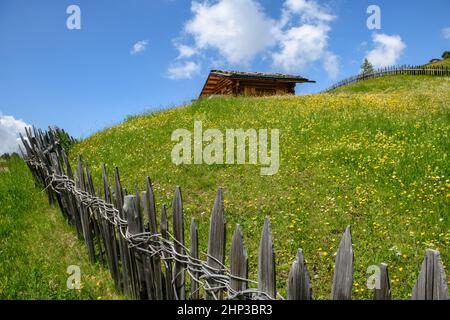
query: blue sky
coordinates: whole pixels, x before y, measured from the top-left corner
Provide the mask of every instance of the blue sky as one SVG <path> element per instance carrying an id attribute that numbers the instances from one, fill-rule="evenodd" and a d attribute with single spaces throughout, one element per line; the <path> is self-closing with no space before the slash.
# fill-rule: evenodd
<path id="1" fill-rule="evenodd" d="M 112 1 L 108 0 L 44 0 L 38 1 L 0 0 L 0 140 L 5 130 L 10 134 L 25 123 L 44 128 L 50 125 L 58 125 L 77 137 L 86 137 L 97 131 L 121 121 L 128 115 L 175 106 L 197 97 L 210 68 L 237 69 L 256 71 L 271 71 L 298 74 L 317 81 L 317 83 L 298 86 L 298 94 L 320 91 L 338 80 L 357 73 L 364 57 L 370 57 L 376 65 L 387 64 L 422 64 L 450 49 L 450 0 L 412 1 L 375 1 L 353 0 L 312 1 L 300 0 L 224 0 L 217 1 L 155 0 Z M 369 30 L 366 25 L 367 7 L 373 3 L 381 8 L 381 30 Z M 69 16 L 65 11 L 69 5 L 78 5 L 81 11 L 81 30 L 69 30 L 65 24 Z"/>

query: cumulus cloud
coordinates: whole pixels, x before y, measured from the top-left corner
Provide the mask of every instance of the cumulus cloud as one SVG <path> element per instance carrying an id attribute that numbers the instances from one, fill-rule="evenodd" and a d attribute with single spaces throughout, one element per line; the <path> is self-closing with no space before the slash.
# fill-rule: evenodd
<path id="1" fill-rule="evenodd" d="M 374 48 L 368 53 L 367 58 L 372 65 L 377 68 L 389 66 L 397 63 L 406 46 L 399 35 L 390 35 L 378 33 L 375 33 L 372 38 L 374 44 Z"/>
<path id="2" fill-rule="evenodd" d="M 146 49 L 148 45 L 148 40 L 143 40 L 136 42 L 132 47 L 129 54 L 133 55 L 144 52 Z"/>
<path id="3" fill-rule="evenodd" d="M 193 1 L 191 6 L 192 16 L 187 22 L 182 32 L 194 45 L 186 48 L 176 44 L 179 54 L 177 60 L 210 50 L 206 56 L 212 61 L 223 61 L 229 65 L 248 66 L 259 55 L 262 59 L 270 58 L 274 69 L 280 69 L 285 72 L 296 73 L 305 71 L 312 64 L 321 60 L 324 68 L 330 77 L 335 77 L 339 71 L 338 58 L 328 47 L 328 39 L 331 28 L 330 24 L 336 17 L 315 0 L 285 0 L 280 7 L 281 16 L 278 20 L 267 15 L 258 0 L 218 0 L 213 2 L 204 0 L 203 2 Z"/>
<path id="4" fill-rule="evenodd" d="M 283 7 L 283 17 L 280 22 L 279 41 L 278 45 L 279 50 L 272 53 L 273 64 L 275 68 L 279 68 L 287 72 L 301 71 L 317 61 L 322 60 L 324 68 L 330 78 L 336 78 L 339 71 L 338 57 L 328 49 L 328 35 L 331 30 L 330 24 L 336 17 L 328 12 L 315 1 L 301 0 L 285 0 Z M 300 23 L 296 22 L 299 18 Z"/>
<path id="5" fill-rule="evenodd" d="M 318 3 L 314 1 L 304 0 L 286 0 L 284 5 L 288 12 L 300 15 L 303 21 L 307 22 L 316 20 L 321 21 L 326 21 L 330 22 L 336 18 L 335 16 L 325 11 L 325 9 L 321 7 Z"/>
<path id="6" fill-rule="evenodd" d="M 201 3 L 197 2 L 192 2 L 191 10 L 194 16 L 185 26 L 185 31 L 193 37 L 197 48 L 202 49 L 212 48 L 217 50 L 222 57 L 232 64 L 243 63 L 248 63 L 257 54 L 269 46 L 274 43 L 274 35 L 275 21 L 266 16 L 262 8 L 259 3 L 253 0 L 222 0 L 212 4 L 208 2 Z"/>
<path id="7" fill-rule="evenodd" d="M 179 63 L 178 62 L 171 65 L 168 70 L 168 78 L 173 79 L 189 79 L 200 72 L 200 64 L 192 61 L 188 61 Z"/>
<path id="8" fill-rule="evenodd" d="M 446 39 L 450 39 L 450 27 L 446 27 L 448 28 L 444 28 L 441 30 L 442 36 Z"/>
<path id="9" fill-rule="evenodd" d="M 177 44 L 175 45 L 179 53 L 177 59 L 188 58 L 189 58 L 196 54 L 197 52 L 197 51 L 194 47 L 182 44 Z"/>
<path id="10" fill-rule="evenodd" d="M 21 146 L 21 142 L 19 138 L 19 133 L 25 134 L 25 127 L 30 126 L 23 121 L 15 119 L 13 116 L 5 116 L 0 114 L 0 154 L 18 152 L 19 150 L 19 143 Z"/>
<path id="11" fill-rule="evenodd" d="M 307 24 L 297 27 L 292 27 L 282 34 L 280 41 L 280 50 L 272 54 L 273 63 L 275 67 L 280 68 L 286 71 L 301 70 L 305 68 L 307 64 L 319 60 L 322 56 L 327 46 L 327 38 L 326 36 L 329 30 L 329 27 L 322 25 L 314 25 Z"/>
<path id="12" fill-rule="evenodd" d="M 305 70 L 309 66 L 317 61 L 322 60 L 324 68 L 330 78 L 336 78 L 339 71 L 338 57 L 328 49 L 328 40 L 331 29 L 330 24 L 336 17 L 328 12 L 325 8 L 319 5 L 316 1 L 300 0 L 285 0 L 283 7 L 283 12 L 280 24 L 278 47 L 279 49 L 272 53 L 273 66 L 278 69 L 288 72 L 293 72 Z M 300 19 L 300 23 L 296 22 Z"/>

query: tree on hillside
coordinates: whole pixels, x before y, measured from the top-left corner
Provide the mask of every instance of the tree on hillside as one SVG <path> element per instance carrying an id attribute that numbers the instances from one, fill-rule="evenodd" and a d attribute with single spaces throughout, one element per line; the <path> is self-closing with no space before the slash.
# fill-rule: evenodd
<path id="1" fill-rule="evenodd" d="M 363 64 L 361 66 L 361 73 L 364 75 L 368 75 L 373 73 L 374 71 L 373 65 L 369 62 L 367 58 L 365 58 Z"/>
<path id="2" fill-rule="evenodd" d="M 446 51 L 442 54 L 442 58 L 445 59 L 449 59 L 450 57 L 450 51 Z"/>

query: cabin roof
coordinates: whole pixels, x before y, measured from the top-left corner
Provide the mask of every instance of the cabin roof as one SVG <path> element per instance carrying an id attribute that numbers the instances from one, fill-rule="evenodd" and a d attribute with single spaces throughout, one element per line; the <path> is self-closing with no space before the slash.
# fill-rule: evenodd
<path id="1" fill-rule="evenodd" d="M 239 71 L 219 70 L 211 70 L 210 73 L 215 75 L 222 76 L 241 78 L 258 78 L 272 80 L 288 80 L 294 82 L 310 82 L 315 83 L 315 81 L 312 81 L 305 78 L 297 75 L 293 75 L 277 73 L 250 72 Z"/>
<path id="2" fill-rule="evenodd" d="M 315 83 L 315 82 L 301 76 L 295 75 L 276 73 L 252 72 L 239 71 L 227 70 L 219 70 L 215 69 L 210 71 L 210 73 L 205 83 L 200 96 L 211 94 L 215 86 L 220 78 L 224 77 L 236 79 L 238 78 L 243 79 L 266 80 L 278 81 L 300 83 Z"/>

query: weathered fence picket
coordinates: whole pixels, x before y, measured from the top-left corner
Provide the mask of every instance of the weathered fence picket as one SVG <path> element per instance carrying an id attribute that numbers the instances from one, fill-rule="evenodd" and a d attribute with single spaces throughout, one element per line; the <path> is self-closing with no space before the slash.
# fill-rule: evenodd
<path id="1" fill-rule="evenodd" d="M 172 233 L 170 233 L 166 206 L 162 205 L 159 230 L 156 215 L 156 202 L 150 178 L 147 177 L 145 191 L 141 192 L 135 186 L 133 194 L 127 195 L 126 189 L 122 187 L 118 168 L 114 168 L 114 189 L 109 186 L 106 164 L 102 168 L 102 188 L 95 188 L 88 163 L 78 157 L 75 175 L 59 137 L 66 137 L 65 141 L 74 142 L 64 131 L 51 129 L 47 132 L 28 127 L 25 131 L 26 137 L 21 136 L 25 150 L 23 154 L 36 182 L 46 186 L 49 202 L 59 206 L 65 219 L 76 227 L 78 235 L 86 243 L 90 260 L 99 262 L 107 266 L 116 285 L 128 298 L 143 299 L 186 299 L 186 285 L 185 272 L 189 275 L 189 299 L 277 299 L 274 243 L 269 218 L 265 218 L 260 240 L 258 255 L 258 274 L 257 289 L 250 285 L 247 254 L 244 244 L 243 233 L 240 226 L 236 225 L 231 241 L 229 270 L 225 264 L 226 240 L 226 221 L 224 212 L 223 191 L 219 187 L 211 213 L 207 254 L 199 253 L 198 221 L 192 220 L 189 228 L 190 248 L 185 248 L 183 205 L 181 189 L 176 187 L 172 204 Z M 415 300 L 448 299 L 447 279 L 438 251 L 428 249 L 411 297 Z M 350 300 L 352 295 L 354 259 L 351 230 L 348 226 L 342 237 L 336 256 L 331 296 L 334 300 Z M 296 258 L 289 272 L 287 284 L 287 299 L 298 300 L 312 300 L 311 282 L 302 249 L 298 249 Z M 387 300 L 392 299 L 387 264 L 381 263 L 373 295 L 374 300 Z M 446 69 L 417 70 L 408 65 L 397 68 L 383 68 L 382 74 L 397 72 L 420 72 L 424 74 L 447 73 Z M 352 81 L 371 76 L 353 77 Z M 206 255 L 206 261 L 201 259 L 200 255 Z"/>
<path id="2" fill-rule="evenodd" d="M 239 224 L 237 224 L 233 235 L 232 240 L 230 258 L 230 272 L 232 277 L 230 283 L 232 289 L 237 292 L 243 292 L 247 289 L 249 283 L 244 279 L 248 279 L 248 258 L 246 250 L 244 245 L 244 241 L 242 232 L 241 228 Z M 239 295 L 232 298 L 240 299 L 244 299 L 246 297 L 243 295 Z"/>
<path id="3" fill-rule="evenodd" d="M 263 230 L 261 236 L 258 257 L 258 289 L 261 293 L 267 296 L 262 295 L 261 298 L 266 298 L 266 296 L 275 300 L 276 296 L 276 279 L 275 258 L 274 245 L 273 241 L 271 228 L 269 219 L 266 217 L 264 224 Z"/>
<path id="4" fill-rule="evenodd" d="M 343 236 L 341 240 L 339 248 L 337 252 L 334 271 L 332 292 L 331 296 L 333 300 L 350 300 L 352 295 L 353 275 L 353 268 L 354 258 L 352 246 L 351 228 L 348 226 L 345 231 Z"/>
<path id="5" fill-rule="evenodd" d="M 153 190 L 150 178 L 148 176 L 146 182 L 146 191 L 142 193 L 142 197 L 144 205 L 144 210 L 147 217 L 148 224 L 148 228 L 152 235 L 156 235 L 158 233 L 157 229 L 156 214 L 156 207 Z M 152 283 L 150 288 L 153 292 L 152 296 L 157 300 L 163 300 L 162 292 L 163 287 L 162 276 L 161 263 L 159 255 L 154 255 L 149 257 L 149 271 L 151 274 L 151 279 Z"/>
<path id="6" fill-rule="evenodd" d="M 171 258 L 163 252 L 162 255 L 165 266 L 165 280 L 164 284 L 165 284 L 164 296 L 166 300 L 174 300 L 175 298 L 174 292 L 175 292 L 173 281 L 173 274 L 172 261 L 168 258 Z M 165 205 L 163 205 L 161 211 L 161 216 L 160 229 L 162 237 L 166 240 L 169 240 L 168 231 L 168 225 L 167 210 Z"/>
<path id="7" fill-rule="evenodd" d="M 225 256 L 226 238 L 226 223 L 224 213 L 224 208 L 222 190 L 219 188 L 214 204 L 211 215 L 208 244 L 207 263 L 212 269 L 220 270 L 223 269 Z M 206 293 L 206 299 L 213 299 L 215 300 L 223 298 L 222 289 L 213 289 L 219 285 L 212 279 L 207 282 L 209 287 Z"/>
<path id="8" fill-rule="evenodd" d="M 127 232 L 131 237 L 136 236 L 144 232 L 143 227 L 142 219 L 139 208 L 138 204 L 140 199 L 133 195 L 127 195 L 124 199 L 124 214 L 127 220 Z M 147 295 L 146 291 L 146 277 L 144 273 L 144 261 L 142 253 L 136 248 L 130 248 L 131 259 L 134 263 L 135 268 L 136 272 L 133 276 L 134 284 L 134 296 L 137 298 L 142 298 Z"/>
<path id="9" fill-rule="evenodd" d="M 196 260 L 199 258 L 198 237 L 198 227 L 196 219 L 192 219 L 190 227 L 190 254 L 192 258 Z M 198 300 L 200 297 L 199 287 L 198 280 L 199 282 L 198 276 L 198 272 L 192 270 L 190 273 L 191 275 L 190 292 L 190 300 Z"/>
<path id="10" fill-rule="evenodd" d="M 412 300 L 448 300 L 448 293 L 447 280 L 439 252 L 435 250 L 427 249 L 425 257 L 422 264 L 419 276 L 413 290 Z"/>
<path id="11" fill-rule="evenodd" d="M 83 203 L 79 203 L 79 210 L 81 218 L 81 222 L 83 231 L 83 234 L 88 251 L 89 258 L 91 262 L 95 262 L 96 260 L 92 230 L 92 226 L 90 222 L 88 209 Z M 85 176 L 83 164 L 80 156 L 78 157 L 77 178 L 76 180 L 78 189 L 82 191 L 86 191 Z"/>
<path id="12" fill-rule="evenodd" d="M 304 258 L 302 249 L 299 249 L 297 253 L 297 258 L 293 264 L 290 270 L 288 278 L 288 286 L 287 288 L 288 294 L 287 298 L 290 300 L 312 300 L 312 291 L 309 274 L 306 265 Z"/>
<path id="13" fill-rule="evenodd" d="M 120 235 L 126 233 L 125 229 L 120 223 L 117 228 L 117 231 L 119 235 L 119 250 L 120 256 L 122 276 L 123 283 L 121 285 L 125 294 L 129 296 L 133 295 L 132 289 L 131 278 L 131 266 L 129 254 L 128 246 L 124 237 Z M 119 212 L 119 218 L 124 221 L 126 221 L 123 211 L 123 199 L 124 199 L 122 186 L 121 185 L 119 172 L 118 167 L 114 168 L 115 191 L 115 200 L 116 204 L 115 206 Z"/>
<path id="14" fill-rule="evenodd" d="M 181 189 L 177 185 L 175 192 L 174 198 L 172 203 L 173 217 L 173 232 L 175 240 L 175 250 L 178 254 L 185 255 L 184 242 L 184 222 L 183 209 Z M 175 296 L 177 300 L 185 300 L 185 264 L 176 259 L 174 269 L 174 276 Z"/>
<path id="15" fill-rule="evenodd" d="M 80 215 L 78 211 L 78 207 L 76 199 L 74 195 L 66 190 L 65 192 L 71 217 L 70 221 L 68 222 L 72 222 L 75 225 L 77 233 L 78 239 L 82 240 L 82 235 L 83 231 L 82 230 L 81 219 Z M 66 154 L 65 150 L 62 150 L 62 154 L 67 176 L 70 180 L 74 180 L 74 175 L 68 158 Z"/>
<path id="16" fill-rule="evenodd" d="M 379 267 L 380 268 L 380 272 L 377 285 L 379 286 L 374 289 L 374 300 L 391 300 L 391 296 L 390 283 L 389 279 L 388 272 L 387 264 L 381 263 Z"/>
<path id="17" fill-rule="evenodd" d="M 89 219 L 92 226 L 93 237 L 96 241 L 99 261 L 102 265 L 104 263 L 103 252 L 103 246 L 102 241 L 104 244 L 104 234 L 102 229 L 100 229 L 99 222 L 101 221 L 100 219 L 98 210 L 95 208 L 88 208 L 89 216 L 92 219 Z M 91 174 L 89 168 L 88 161 L 85 161 L 86 179 L 86 189 L 88 193 L 95 197 L 96 195 L 94 186 Z"/>
<path id="18" fill-rule="evenodd" d="M 106 219 L 101 219 L 105 233 L 105 247 L 108 263 L 109 268 L 113 279 L 117 287 L 120 287 L 121 280 L 121 276 L 119 268 L 118 253 L 118 248 L 117 244 L 116 231 L 114 225 L 110 224 Z M 111 204 L 112 202 L 112 197 L 108 179 L 106 165 L 103 163 L 102 170 L 103 190 L 104 194 L 104 198 L 105 202 Z"/>

